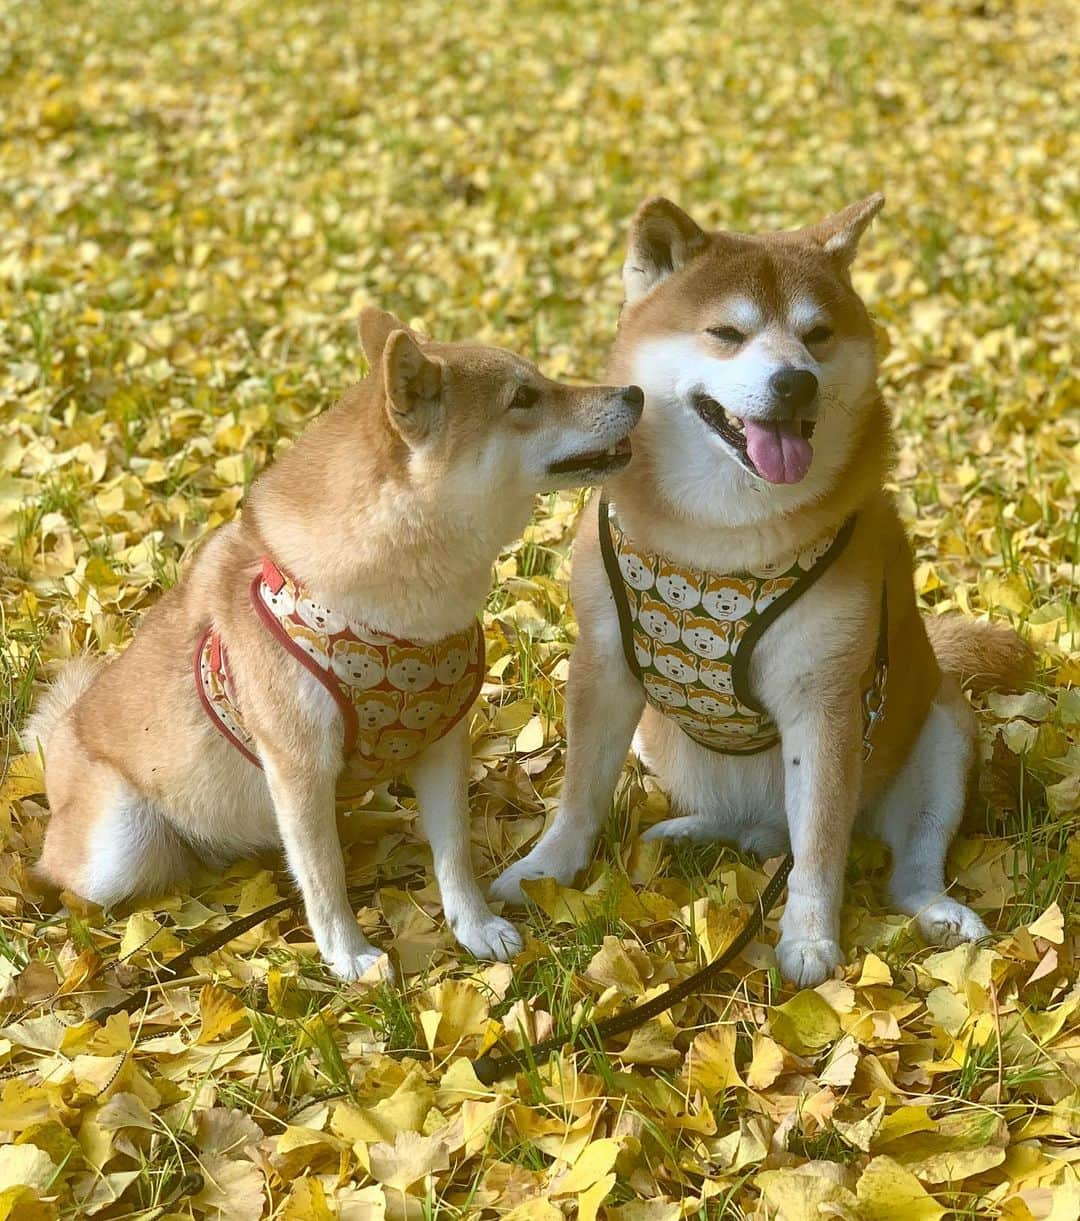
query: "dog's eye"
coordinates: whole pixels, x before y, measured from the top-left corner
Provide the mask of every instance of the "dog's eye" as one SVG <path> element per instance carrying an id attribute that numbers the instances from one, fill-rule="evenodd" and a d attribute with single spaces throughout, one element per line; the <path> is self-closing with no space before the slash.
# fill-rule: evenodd
<path id="1" fill-rule="evenodd" d="M 714 337 L 725 343 L 732 344 L 740 344 L 745 340 L 746 336 L 736 328 L 731 326 L 720 326 L 708 328 L 708 333 Z"/>
<path id="2" fill-rule="evenodd" d="M 511 409 L 520 410 L 530 409 L 536 406 L 540 398 L 539 391 L 532 387 L 522 385 L 517 388 L 510 403 Z"/>
<path id="3" fill-rule="evenodd" d="M 816 344 L 825 342 L 832 337 L 833 333 L 832 329 L 824 325 L 818 325 L 811 329 L 804 337 L 804 342 L 808 344 Z"/>

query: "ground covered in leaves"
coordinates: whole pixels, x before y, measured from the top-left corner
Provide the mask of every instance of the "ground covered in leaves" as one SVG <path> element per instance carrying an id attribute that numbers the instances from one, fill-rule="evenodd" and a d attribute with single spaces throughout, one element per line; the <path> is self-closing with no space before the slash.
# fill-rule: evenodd
<path id="1" fill-rule="evenodd" d="M 58 0 L 46 6 L 0 3 L 0 607 L 8 726 L 0 728 L 0 1218 L 489 1218 L 669 1221 L 686 1216 L 1073 1219 L 1080 1208 L 1080 995 L 1076 967 L 1080 756 L 1077 387 L 1069 344 L 1076 309 L 1077 69 L 1065 3 L 669 4 L 313 4 L 218 0 L 171 5 Z M 994 929 L 993 944 L 936 953 L 882 903 L 883 852 L 857 841 L 849 866 L 844 977 L 797 994 L 774 970 L 775 915 L 726 984 L 607 1047 L 485 1089 L 468 1063 L 482 1049 L 606 1013 L 682 977 L 721 951 L 770 869 L 722 850 L 672 852 L 640 842 L 640 829 L 666 816 L 665 795 L 629 765 L 596 862 L 579 891 L 538 884 L 526 950 L 512 967 L 464 962 L 447 937 L 409 790 L 379 791 L 340 824 L 362 923 L 399 957 L 403 987 L 336 986 L 319 963 L 296 912 L 282 912 L 165 981 L 164 964 L 229 921 L 290 892 L 278 859 L 245 863 L 174 894 L 108 914 L 78 904 L 50 913 L 27 876 L 47 818 L 38 761 L 20 754 L 14 733 L 36 689 L 79 651 L 118 651 L 195 543 L 238 510 L 248 480 L 360 371 L 352 321 L 360 302 L 380 302 L 444 338 L 479 336 L 522 348 L 555 374 L 600 375 L 616 318 L 625 221 L 643 195 L 664 191 L 712 225 L 781 227 L 807 222 L 878 187 L 890 197 L 858 267 L 858 282 L 892 342 L 883 373 L 902 439 L 896 487 L 918 551 L 917 587 L 928 608 L 1012 618 L 1041 650 L 1039 687 L 983 707 L 983 777 L 951 859 L 958 891 Z M 564 590 L 574 499 L 558 498 L 502 562 L 488 611 L 489 677 L 473 722 L 475 859 L 488 878 L 524 848 L 556 804 L 562 771 L 562 688 L 574 632 Z M 151 992 L 131 1012 L 94 1022 L 94 1011 L 147 983 Z"/>

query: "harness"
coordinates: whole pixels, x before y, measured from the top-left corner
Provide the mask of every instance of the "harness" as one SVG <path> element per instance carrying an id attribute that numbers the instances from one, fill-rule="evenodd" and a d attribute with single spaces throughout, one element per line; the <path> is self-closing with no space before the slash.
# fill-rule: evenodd
<path id="1" fill-rule="evenodd" d="M 849 517 L 837 530 L 783 560 L 746 572 L 726 574 L 694 569 L 643 549 L 627 539 L 613 508 L 603 495 L 599 500 L 599 536 L 603 560 L 616 605 L 624 653 L 631 672 L 642 683 L 648 702 L 673 720 L 697 743 L 719 754 L 752 755 L 772 748 L 780 742 L 779 729 L 749 690 L 749 671 L 754 648 L 766 629 L 822 576 L 845 548 L 853 533 L 856 517 Z M 864 750 L 869 757 L 873 729 L 883 716 L 888 663 L 888 595 L 883 581 L 878 639 L 873 671 L 864 687 Z"/>
<path id="2" fill-rule="evenodd" d="M 329 691 L 344 719 L 345 786 L 351 781 L 366 787 L 387 780 L 446 733 L 465 715 L 480 690 L 484 668 L 484 642 L 479 622 L 432 645 L 380 634 L 315 601 L 306 589 L 266 558 L 250 587 L 250 599 L 263 626 Z M 250 761 L 261 768 L 254 739 L 244 723 L 225 645 L 218 632 L 209 628 L 195 650 L 195 682 L 200 699 L 213 724 Z"/>

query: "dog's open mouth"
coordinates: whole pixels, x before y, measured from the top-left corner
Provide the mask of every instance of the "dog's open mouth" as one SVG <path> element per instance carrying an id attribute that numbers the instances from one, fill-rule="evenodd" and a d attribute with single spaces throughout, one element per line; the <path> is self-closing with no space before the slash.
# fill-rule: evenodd
<path id="1" fill-rule="evenodd" d="M 703 391 L 698 391 L 692 398 L 692 406 L 705 425 L 716 434 L 746 470 L 772 483 L 796 483 L 805 477 L 811 464 L 813 449 L 810 443 L 816 422 L 806 419 L 793 419 L 781 421 L 767 421 L 743 419 L 726 411 L 722 405 Z"/>
<path id="2" fill-rule="evenodd" d="M 627 465 L 632 455 L 630 438 L 627 436 L 605 450 L 592 451 L 550 464 L 549 470 L 552 474 L 561 475 L 565 474 L 576 475 L 584 473 L 597 473 L 606 475 Z"/>

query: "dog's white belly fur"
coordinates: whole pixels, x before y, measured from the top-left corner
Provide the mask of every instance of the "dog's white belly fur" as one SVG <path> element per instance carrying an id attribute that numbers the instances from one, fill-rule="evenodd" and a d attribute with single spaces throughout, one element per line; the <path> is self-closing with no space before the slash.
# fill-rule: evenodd
<path id="1" fill-rule="evenodd" d="M 676 816 L 647 830 L 645 839 L 665 838 L 698 841 L 721 840 L 765 858 L 787 850 L 788 835 L 784 801 L 784 780 L 780 746 L 748 756 L 722 755 L 697 744 L 671 719 L 649 705 L 646 709 L 634 740 L 634 750 L 645 765 L 661 779 Z"/>

